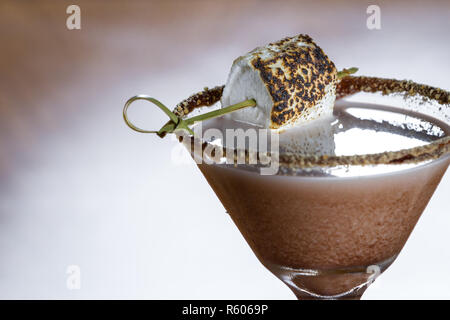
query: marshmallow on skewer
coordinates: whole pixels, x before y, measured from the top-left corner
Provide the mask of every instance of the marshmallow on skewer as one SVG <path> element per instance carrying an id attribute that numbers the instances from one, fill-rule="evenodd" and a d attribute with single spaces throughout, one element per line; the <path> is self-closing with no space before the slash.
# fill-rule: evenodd
<path id="1" fill-rule="evenodd" d="M 238 58 L 234 61 L 221 99 L 222 107 L 226 107 L 250 99 L 256 99 L 256 107 L 247 108 L 234 112 L 228 115 L 235 120 L 277 130 L 284 129 L 314 120 L 324 115 L 331 115 L 335 99 L 335 90 L 337 82 L 337 71 L 334 64 L 308 35 L 299 35 L 294 37 L 288 38 L 257 48 L 245 55 Z"/>

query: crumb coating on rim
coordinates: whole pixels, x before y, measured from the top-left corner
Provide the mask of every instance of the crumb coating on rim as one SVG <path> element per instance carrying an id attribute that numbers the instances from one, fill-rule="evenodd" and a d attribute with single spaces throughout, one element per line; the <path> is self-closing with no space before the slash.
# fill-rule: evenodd
<path id="1" fill-rule="evenodd" d="M 292 168 L 331 167 L 341 165 L 364 165 L 387 164 L 420 163 L 419 162 L 436 159 L 450 153 L 450 137 L 449 135 L 422 146 L 395 151 L 370 154 L 347 156 L 330 156 L 326 155 L 318 156 L 306 156 L 290 153 L 284 153 L 280 154 L 279 161 L 280 165 Z M 349 76 L 340 80 L 337 86 L 336 91 L 338 99 L 360 92 L 375 93 L 380 93 L 384 95 L 399 94 L 403 94 L 406 96 L 418 96 L 438 102 L 441 108 L 450 108 L 450 92 L 439 88 L 416 83 L 412 81 L 400 80 L 361 76 L 357 77 L 353 76 Z M 224 86 L 218 86 L 212 89 L 205 88 L 204 91 L 195 94 L 179 103 L 175 108 L 174 112 L 177 116 L 184 117 L 197 108 L 204 106 L 210 106 L 219 101 L 223 91 Z M 228 150 L 224 148 L 222 153 L 226 156 L 227 152 L 233 152 L 236 159 L 239 152 L 245 153 L 246 158 L 246 162 L 248 157 L 248 150 Z M 202 142 L 202 148 L 206 148 L 207 142 Z M 191 138 L 191 144 L 195 140 Z"/>

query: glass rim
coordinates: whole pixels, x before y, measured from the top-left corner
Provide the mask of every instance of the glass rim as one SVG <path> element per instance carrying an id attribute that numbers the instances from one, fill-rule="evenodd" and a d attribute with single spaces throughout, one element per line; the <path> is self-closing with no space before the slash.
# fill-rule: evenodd
<path id="1" fill-rule="evenodd" d="M 317 167 L 328 167 L 362 165 L 421 163 L 440 158 L 450 153 L 450 134 L 421 146 L 393 151 L 387 151 L 379 153 L 348 155 L 302 155 L 291 152 L 279 152 L 278 157 L 278 165 L 292 169 L 297 169 Z M 439 105 L 439 110 L 450 110 L 450 92 L 436 87 L 416 83 L 412 81 L 362 76 L 349 76 L 342 79 L 338 84 L 336 90 L 336 100 L 359 93 L 380 94 L 384 96 L 397 95 L 403 95 L 405 99 L 409 97 L 418 97 L 425 101 L 433 101 Z M 211 89 L 206 88 L 182 101 L 178 104 L 173 111 L 178 117 L 185 117 L 197 108 L 214 106 L 220 100 L 224 86 L 218 86 Z M 224 155 L 232 151 L 236 161 L 239 155 L 245 154 L 246 164 L 249 157 L 249 151 L 237 149 L 230 150 L 222 146 Z M 202 140 L 202 151 L 209 143 Z M 443 121 L 450 126 L 450 116 Z M 193 136 L 189 136 L 193 145 L 194 143 Z"/>

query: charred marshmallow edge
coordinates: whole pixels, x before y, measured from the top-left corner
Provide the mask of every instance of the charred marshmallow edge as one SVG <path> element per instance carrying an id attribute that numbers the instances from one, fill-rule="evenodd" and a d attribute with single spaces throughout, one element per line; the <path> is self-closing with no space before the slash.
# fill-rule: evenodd
<path id="1" fill-rule="evenodd" d="M 250 99 L 255 99 L 257 104 L 255 108 L 246 108 L 226 115 L 234 120 L 276 130 L 283 130 L 300 124 L 309 122 L 323 116 L 332 114 L 336 94 L 335 91 L 338 77 L 335 65 L 308 35 L 299 35 L 294 37 L 284 39 L 266 46 L 257 48 L 247 54 L 236 59 L 233 63 L 221 100 L 222 108 Z"/>

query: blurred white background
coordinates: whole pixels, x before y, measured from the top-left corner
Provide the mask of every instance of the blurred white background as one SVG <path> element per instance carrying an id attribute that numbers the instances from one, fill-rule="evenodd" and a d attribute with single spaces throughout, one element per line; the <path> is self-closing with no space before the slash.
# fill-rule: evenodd
<path id="1" fill-rule="evenodd" d="M 70 31 L 65 26 L 67 1 L 1 2 L 0 7 L 0 38 L 3 45 L 0 54 L 0 240 L 0 298 L 64 298 L 231 299 L 295 299 L 291 291 L 259 263 L 203 177 L 193 164 L 177 165 L 170 160 L 175 141 L 136 133 L 124 126 L 121 113 L 124 102 L 131 96 L 140 93 L 152 95 L 171 106 L 200 89 L 225 83 L 233 58 L 258 46 L 291 35 L 306 33 L 312 36 L 339 68 L 359 66 L 360 74 L 408 79 L 450 90 L 449 57 L 450 5 L 448 1 L 376 1 L 198 1 L 132 1 L 75 1 L 81 7 L 82 29 Z M 397 261 L 366 292 L 362 299 L 450 299 L 449 205 L 450 175 L 448 171 Z M 160 111 L 145 104 L 132 110 L 131 117 L 143 126 L 157 129 L 166 119 Z M 381 30 L 369 30 L 366 26 L 368 4 L 378 4 L 381 9 Z M 81 269 L 81 289 L 68 290 L 66 268 L 75 264 Z"/>

